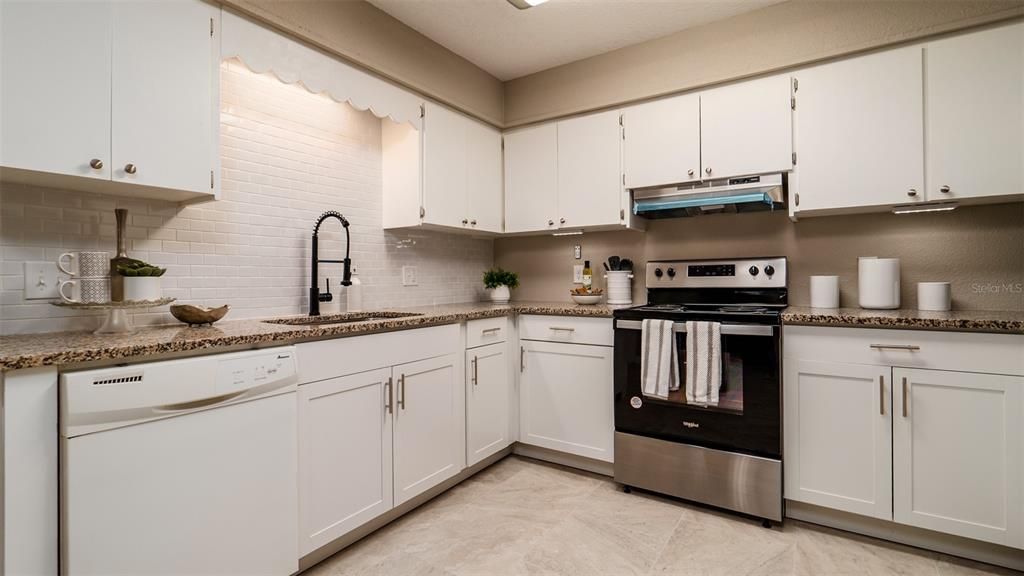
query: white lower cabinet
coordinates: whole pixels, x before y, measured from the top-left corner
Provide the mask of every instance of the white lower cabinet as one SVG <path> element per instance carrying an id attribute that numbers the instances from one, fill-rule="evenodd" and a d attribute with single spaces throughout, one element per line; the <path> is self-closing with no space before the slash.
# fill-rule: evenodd
<path id="1" fill-rule="evenodd" d="M 894 446 L 894 519 L 900 523 L 1024 549 L 1024 500 L 1022 421 L 1024 414 L 1024 377 L 949 371 L 894 368 L 893 373 L 895 386 L 893 430 Z"/>
<path id="2" fill-rule="evenodd" d="M 787 362 L 784 392 L 785 436 L 785 492 L 787 498 L 872 517 L 892 520 L 892 405 L 890 401 L 891 367 L 795 360 Z"/>
<path id="3" fill-rule="evenodd" d="M 393 367 L 392 376 L 394 380 L 394 498 L 396 507 L 458 473 L 464 466 L 464 409 L 462 389 L 457 380 L 457 362 L 455 353 L 443 356 Z"/>
<path id="4" fill-rule="evenodd" d="M 307 554 L 392 508 L 393 504 L 392 479 L 392 416 L 388 403 L 391 369 L 387 368 L 308 384 L 299 388 L 300 501 L 301 529 L 300 554 Z"/>
<path id="5" fill-rule="evenodd" d="M 798 326 L 785 329 L 784 432 L 785 499 L 892 521 L 896 523 L 1024 550 L 1024 367 L 1021 363 L 1024 336 L 1008 335 L 805 327 Z M 981 358 L 987 369 L 1005 374 L 977 372 Z"/>
<path id="6" fill-rule="evenodd" d="M 507 447 L 510 443 L 510 384 L 507 349 L 507 344 L 503 342 L 466 350 L 466 420 L 467 424 L 466 445 L 467 465 L 471 466 Z"/>
<path id="7" fill-rule="evenodd" d="M 613 411 L 613 347 L 604 346 L 523 340 L 520 382 L 520 442 L 567 453 L 609 462 L 613 461 L 614 416 Z"/>

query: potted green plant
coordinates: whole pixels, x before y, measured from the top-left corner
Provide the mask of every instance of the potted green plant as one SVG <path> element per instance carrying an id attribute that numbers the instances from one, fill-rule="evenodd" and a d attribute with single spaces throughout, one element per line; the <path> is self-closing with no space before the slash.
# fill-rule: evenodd
<path id="1" fill-rule="evenodd" d="M 488 292 L 493 303 L 507 303 L 510 299 L 510 290 L 519 286 L 519 279 L 516 273 L 499 268 L 490 269 L 484 272 L 483 277 L 484 285 Z"/>
<path id="2" fill-rule="evenodd" d="M 165 273 L 167 269 L 152 265 L 140 260 L 132 260 L 123 261 L 116 267 L 117 273 L 124 278 L 124 301 L 150 301 L 159 300 L 161 293 L 161 282 L 160 277 Z"/>

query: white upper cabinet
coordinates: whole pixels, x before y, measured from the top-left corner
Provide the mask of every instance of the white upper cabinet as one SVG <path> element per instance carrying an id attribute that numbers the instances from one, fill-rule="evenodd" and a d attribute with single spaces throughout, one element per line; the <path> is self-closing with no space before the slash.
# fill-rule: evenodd
<path id="1" fill-rule="evenodd" d="M 623 153 L 625 186 L 630 189 L 656 186 L 700 180 L 700 98 L 697 93 L 655 101 L 623 110 Z"/>
<path id="2" fill-rule="evenodd" d="M 40 2 L 19 1 L 0 3 L 2 55 L 2 78 L 0 82 L 0 104 L 2 111 L 0 138 L 0 162 L 5 167 L 107 180 L 110 176 L 111 4 L 103 2 Z"/>
<path id="3" fill-rule="evenodd" d="M 922 65 L 921 47 L 908 47 L 824 65 L 795 73 L 798 82 L 795 133 L 798 156 L 799 200 L 795 207 L 798 212 L 888 206 L 922 201 L 924 197 Z"/>
<path id="4" fill-rule="evenodd" d="M 424 107 L 422 193 L 423 218 L 401 218 L 396 221 L 415 222 L 438 227 L 496 233 L 502 231 L 501 132 L 444 107 L 428 102 Z M 385 200 L 385 210 L 414 211 L 419 208 L 396 196 Z"/>
<path id="5" fill-rule="evenodd" d="M 558 141 L 557 161 L 558 167 L 558 225 L 562 228 L 573 228 L 612 225 L 620 223 L 624 218 L 622 211 L 621 156 L 621 135 L 618 112 L 611 111 L 562 121 L 557 123 Z"/>
<path id="6" fill-rule="evenodd" d="M 468 223 L 466 212 L 467 185 L 466 170 L 466 128 L 469 120 L 446 108 L 427 102 L 425 106 L 423 129 L 423 191 L 424 223 L 461 228 L 463 219 Z"/>
<path id="7" fill-rule="evenodd" d="M 926 180 L 928 200 L 958 199 L 976 197 L 1024 194 L 1024 22 L 925 44 Z"/>
<path id="8" fill-rule="evenodd" d="M 549 123 L 504 134 L 506 232 L 520 232 L 556 229 L 558 204 L 558 131 L 555 123 Z"/>
<path id="9" fill-rule="evenodd" d="M 113 6 L 112 119 L 112 174 L 114 180 L 171 189 L 213 193 L 215 159 L 218 154 L 216 133 L 218 129 L 219 94 L 216 76 L 219 69 L 219 50 L 212 36 L 220 12 L 216 6 L 197 1 L 164 1 L 154 2 L 115 2 Z"/>
<path id="10" fill-rule="evenodd" d="M 198 0 L 147 2 L 7 2 L 3 3 L 2 165 L 29 171 L 5 174 L 4 178 L 66 188 L 176 200 L 215 199 L 218 131 L 219 8 Z M 99 181 L 112 181 L 129 186 L 99 186 Z"/>
<path id="11" fill-rule="evenodd" d="M 894 368 L 893 448 L 894 520 L 900 523 L 1018 548 L 1024 548 L 1024 476 L 1024 446 L 1022 442 L 1024 409 L 1024 377 L 950 371 Z"/>
<path id="12" fill-rule="evenodd" d="M 501 135 L 499 131 L 479 123 L 470 122 L 466 131 L 466 161 L 467 179 L 466 192 L 467 198 L 466 211 L 471 229 L 487 232 L 498 233 L 503 232 L 503 197 Z"/>
<path id="13" fill-rule="evenodd" d="M 774 76 L 714 89 L 700 94 L 700 120 L 701 174 L 704 179 L 713 179 L 792 170 L 793 139 L 790 76 Z"/>

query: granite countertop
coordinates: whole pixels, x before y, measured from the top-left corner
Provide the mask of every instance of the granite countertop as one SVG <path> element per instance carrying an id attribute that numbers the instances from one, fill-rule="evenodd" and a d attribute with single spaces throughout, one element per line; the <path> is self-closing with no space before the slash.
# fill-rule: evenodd
<path id="1" fill-rule="evenodd" d="M 940 312 L 909 310 L 870 310 L 855 308 L 828 309 L 790 306 L 782 313 L 783 324 L 799 325 L 910 329 L 987 332 L 992 333 L 1024 334 L 1024 311 L 956 311 Z"/>
<path id="2" fill-rule="evenodd" d="M 293 325 L 268 323 L 261 320 L 225 320 L 210 326 L 193 328 L 180 324 L 140 328 L 133 333 L 97 335 L 90 332 L 65 332 L 0 336 L 0 371 L 52 365 L 61 366 L 86 362 L 125 359 L 135 360 L 162 354 L 270 344 L 285 344 L 308 340 L 325 339 L 453 323 L 475 319 L 522 314 L 537 314 L 571 316 L 612 317 L 612 309 L 605 305 L 582 306 L 569 302 L 519 302 L 509 304 L 471 303 L 388 309 L 394 311 L 419 314 L 414 316 L 338 324 L 314 325 Z"/>

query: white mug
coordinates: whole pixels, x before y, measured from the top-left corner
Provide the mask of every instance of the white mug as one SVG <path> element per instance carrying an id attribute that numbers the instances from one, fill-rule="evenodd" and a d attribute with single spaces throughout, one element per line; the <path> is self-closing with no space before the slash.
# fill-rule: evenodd
<path id="1" fill-rule="evenodd" d="M 81 251 L 62 253 L 57 260 L 58 269 L 70 276 L 81 278 L 97 278 L 110 276 L 110 262 L 109 253 L 104 251 Z M 65 258 L 69 265 L 65 268 Z"/>
<path id="2" fill-rule="evenodd" d="M 58 293 L 63 300 L 70 303 L 104 303 L 110 301 L 110 287 L 109 278 L 104 277 L 102 278 L 75 278 L 60 282 L 58 289 Z M 65 286 L 70 286 L 70 294 L 65 291 Z"/>

